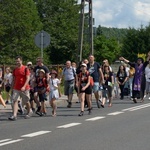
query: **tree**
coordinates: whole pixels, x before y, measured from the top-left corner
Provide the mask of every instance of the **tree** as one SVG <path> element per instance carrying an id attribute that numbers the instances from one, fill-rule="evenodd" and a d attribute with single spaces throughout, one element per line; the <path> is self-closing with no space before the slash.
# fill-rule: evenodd
<path id="1" fill-rule="evenodd" d="M 40 17 L 42 22 L 44 26 L 44 30 L 48 32 L 50 34 L 51 38 L 51 45 L 47 49 L 47 53 L 51 62 L 54 63 L 63 63 L 67 60 L 76 60 L 78 53 L 77 49 L 78 45 L 78 39 L 79 11 L 79 7 L 76 0 L 49 0 L 44 0 L 46 1 L 41 0 L 37 0 L 36 2 Z"/>
<path id="2" fill-rule="evenodd" d="M 0 48 L 2 59 L 0 59 L 1 63 L 8 63 L 12 64 L 13 58 L 17 55 L 21 55 L 26 61 L 29 60 L 33 60 L 33 58 L 39 56 L 40 52 L 40 50 L 35 46 L 34 41 L 34 37 L 42 28 L 42 24 L 40 21 L 37 10 L 35 4 L 32 0 L 12 0 L 14 1 L 6 0 L 1 0 L 0 3 L 0 40 L 1 38 L 0 44 Z"/>
<path id="3" fill-rule="evenodd" d="M 127 32 L 127 34 L 123 41 L 122 52 L 121 50 L 122 55 L 131 61 L 135 61 L 138 56 L 138 54 L 147 54 L 147 53 L 150 49 L 150 26 L 148 26 L 144 28 L 143 27 L 142 25 L 141 28 L 138 29 L 130 28 L 129 29 Z"/>
<path id="4" fill-rule="evenodd" d="M 96 54 L 94 54 L 96 58 L 96 61 L 101 62 L 105 59 L 108 59 L 110 63 L 114 62 L 120 55 L 121 46 L 116 39 L 112 38 L 109 38 L 109 39 L 102 35 L 101 36 L 97 36 L 95 39 L 94 44 L 94 53 Z"/>

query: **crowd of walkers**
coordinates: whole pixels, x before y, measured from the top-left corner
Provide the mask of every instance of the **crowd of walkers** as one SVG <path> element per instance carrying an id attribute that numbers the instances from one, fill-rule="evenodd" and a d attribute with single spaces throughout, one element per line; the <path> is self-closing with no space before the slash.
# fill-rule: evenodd
<path id="1" fill-rule="evenodd" d="M 12 115 L 8 119 L 13 121 L 17 120 L 17 116 L 18 112 L 23 113 L 26 119 L 31 117 L 33 113 L 34 113 L 40 116 L 45 116 L 47 112 L 45 105 L 45 101 L 48 100 L 52 110 L 51 116 L 56 116 L 57 105 L 56 101 L 61 97 L 60 87 L 60 83 L 64 82 L 64 93 L 67 97 L 67 107 L 70 108 L 72 107 L 72 102 L 74 90 L 76 91 L 80 105 L 80 111 L 78 116 L 83 116 L 85 107 L 87 106 L 89 116 L 92 112 L 92 92 L 93 94 L 98 108 L 104 108 L 106 104 L 106 100 L 108 103 L 108 107 L 111 107 L 113 102 L 113 98 L 120 96 L 120 99 L 123 100 L 126 94 L 124 89 L 127 89 L 127 95 L 129 94 L 131 101 L 132 99 L 135 104 L 139 98 L 143 102 L 145 97 L 148 95 L 150 100 L 150 52 L 148 52 L 147 57 L 145 63 L 143 58 L 138 58 L 136 62 L 131 62 L 123 57 L 119 58 L 122 63 L 119 67 L 117 72 L 113 72 L 113 70 L 110 65 L 107 59 L 103 60 L 102 65 L 95 61 L 94 55 L 90 55 L 88 59 L 85 59 L 77 64 L 68 60 L 65 65 L 62 71 L 61 75 L 58 76 L 58 72 L 55 70 L 49 70 L 48 67 L 43 64 L 43 59 L 39 57 L 36 60 L 37 65 L 33 66 L 32 62 L 28 62 L 26 66 L 23 63 L 22 57 L 18 56 L 15 60 L 16 62 L 16 66 L 11 73 L 11 68 L 7 67 L 5 71 L 4 77 L 2 79 L 2 71 L 0 68 L 0 88 L 4 85 L 6 93 L 6 101 L 3 100 L 2 95 L 2 89 L 0 89 L 0 100 L 1 104 L 5 107 L 9 102 L 9 98 L 12 106 Z"/>

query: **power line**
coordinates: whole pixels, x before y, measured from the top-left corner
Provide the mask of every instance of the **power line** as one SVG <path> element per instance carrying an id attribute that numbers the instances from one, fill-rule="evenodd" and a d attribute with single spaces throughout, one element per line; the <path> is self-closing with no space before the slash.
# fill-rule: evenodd
<path id="1" fill-rule="evenodd" d="M 132 8 L 136 9 L 137 11 L 141 12 L 146 15 L 150 16 L 150 14 L 138 9 L 135 7 L 127 3 L 122 0 L 118 0 L 118 1 L 123 3 Z M 149 4 L 150 4 L 150 3 L 146 2 Z"/>

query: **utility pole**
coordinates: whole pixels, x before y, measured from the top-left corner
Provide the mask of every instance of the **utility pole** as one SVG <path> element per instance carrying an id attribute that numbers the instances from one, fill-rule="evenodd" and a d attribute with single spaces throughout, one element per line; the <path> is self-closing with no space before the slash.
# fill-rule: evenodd
<path id="1" fill-rule="evenodd" d="M 90 46 L 90 54 L 93 55 L 94 54 L 93 41 L 93 15 L 92 4 L 92 0 L 89 0 L 89 36 L 90 40 L 89 38 Z"/>
<path id="2" fill-rule="evenodd" d="M 81 0 L 81 4 L 80 17 L 79 29 L 78 44 L 78 61 L 81 61 L 82 60 L 83 48 L 84 31 L 85 15 L 84 11 L 85 7 L 85 2 L 88 2 L 89 6 L 88 12 L 89 16 L 88 19 L 89 19 L 88 23 L 89 31 L 89 39 L 90 51 L 89 53 L 93 55 L 94 54 L 93 41 L 93 15 L 92 4 L 92 0 Z"/>

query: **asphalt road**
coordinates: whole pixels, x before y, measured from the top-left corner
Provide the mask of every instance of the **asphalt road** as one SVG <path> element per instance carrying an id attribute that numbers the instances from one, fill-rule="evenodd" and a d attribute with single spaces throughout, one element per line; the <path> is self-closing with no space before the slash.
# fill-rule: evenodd
<path id="1" fill-rule="evenodd" d="M 80 117 L 77 115 L 80 111 L 80 104 L 73 103 L 73 108 L 67 108 L 65 101 L 60 102 L 58 106 L 57 117 L 51 117 L 51 109 L 47 104 L 47 116 L 43 117 L 40 117 L 35 114 L 29 119 L 24 119 L 23 116 L 19 116 L 17 121 L 8 121 L 7 117 L 10 115 L 10 109 L 6 108 L 5 112 L 1 110 L 0 113 L 0 150 L 150 150 L 150 102 L 147 98 L 144 103 L 139 103 L 135 104 L 127 98 L 123 100 L 113 100 L 113 105 L 110 109 L 106 103 L 105 108 L 98 109 L 94 100 L 93 101 L 93 107 L 92 114 L 88 116 L 87 107 L 85 110 L 84 116 Z"/>

